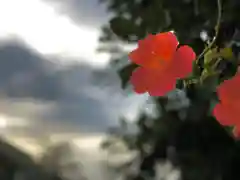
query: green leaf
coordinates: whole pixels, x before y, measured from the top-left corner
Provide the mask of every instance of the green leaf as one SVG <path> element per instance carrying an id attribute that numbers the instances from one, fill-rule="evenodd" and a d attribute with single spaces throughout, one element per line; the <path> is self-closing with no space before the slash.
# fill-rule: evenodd
<path id="1" fill-rule="evenodd" d="M 232 59 L 234 56 L 232 49 L 233 48 L 223 48 L 225 49 L 221 49 L 219 53 L 219 55 L 225 59 Z"/>
<path id="2" fill-rule="evenodd" d="M 216 48 L 213 49 L 208 51 L 204 56 L 204 63 L 207 64 L 208 64 L 214 59 L 220 58 L 220 57 L 225 59 L 226 60 L 232 59 L 234 56 L 232 50 L 232 48 L 227 47 L 219 50 Z"/>
<path id="3" fill-rule="evenodd" d="M 119 70 L 118 73 L 120 77 L 122 82 L 121 85 L 123 89 L 126 88 L 128 82 L 132 73 L 138 66 L 138 65 L 132 63 L 128 65 Z"/>
<path id="4" fill-rule="evenodd" d="M 207 64 L 209 64 L 209 62 L 213 59 L 214 55 L 215 54 L 216 54 L 217 49 L 215 48 L 216 49 L 212 49 L 206 52 L 204 56 L 204 62 L 205 66 Z"/>

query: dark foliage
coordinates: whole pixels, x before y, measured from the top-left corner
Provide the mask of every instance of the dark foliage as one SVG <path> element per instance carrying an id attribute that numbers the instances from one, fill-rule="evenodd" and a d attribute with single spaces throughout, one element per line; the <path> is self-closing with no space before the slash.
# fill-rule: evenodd
<path id="1" fill-rule="evenodd" d="M 218 36 L 213 47 L 221 48 L 231 47 L 234 54 L 233 60 L 218 64 L 218 68 L 222 71 L 217 78 L 213 77 L 208 81 L 204 81 L 201 87 L 191 83 L 187 88 L 187 95 L 193 104 L 187 111 L 187 117 L 183 122 L 179 117 L 176 111 L 168 112 L 164 112 L 164 99 L 155 99 L 156 107 L 163 107 L 161 117 L 155 118 L 156 119 L 145 116 L 138 119 L 138 124 L 140 131 L 136 139 L 136 148 L 141 153 L 142 162 L 139 167 L 141 171 L 153 177 L 154 173 L 154 166 L 157 160 L 168 159 L 182 170 L 182 176 L 183 180 L 213 180 L 217 179 L 228 180 L 240 179 L 240 143 L 232 137 L 228 130 L 220 125 L 209 113 L 211 103 L 210 99 L 215 95 L 210 86 L 220 83 L 216 79 L 222 81 L 231 77 L 236 73 L 239 56 L 240 16 L 240 0 L 222 0 L 222 18 Z M 208 41 L 212 40 L 215 34 L 215 28 L 218 12 L 216 0 L 102 0 L 107 6 L 109 11 L 115 14 L 110 23 L 108 32 L 105 26 L 104 37 L 110 42 L 113 32 L 124 42 L 131 43 L 136 43 L 139 39 L 143 39 L 147 34 L 152 33 L 152 34 L 164 31 L 174 30 L 180 42 L 191 46 L 197 54 L 201 53 L 207 44 L 207 40 L 201 39 L 200 34 L 204 32 L 208 35 Z M 123 87 L 125 87 L 129 79 L 130 74 L 136 66 L 131 64 L 119 71 Z M 194 76 L 201 76 L 204 64 L 203 58 L 199 62 L 199 66 L 194 68 Z M 145 153 L 143 148 L 145 144 L 151 144 L 153 150 L 149 153 Z M 144 125 L 145 120 L 155 122 L 150 127 Z M 183 84 L 179 80 L 178 87 L 183 89 Z M 145 179 L 140 175 L 134 178 L 138 180 Z M 169 154 L 169 147 L 174 147 L 174 151 Z"/>

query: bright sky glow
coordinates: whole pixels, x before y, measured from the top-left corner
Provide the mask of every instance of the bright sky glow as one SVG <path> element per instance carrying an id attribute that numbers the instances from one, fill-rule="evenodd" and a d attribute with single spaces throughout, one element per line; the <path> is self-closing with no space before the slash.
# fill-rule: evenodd
<path id="1" fill-rule="evenodd" d="M 7 126 L 7 120 L 4 116 L 0 116 L 0 129 L 8 127 Z"/>
<path id="2" fill-rule="evenodd" d="M 25 42 L 34 48 L 38 51 L 43 54 L 50 55 L 59 55 L 74 58 L 80 58 L 96 65 L 107 64 L 109 55 L 105 54 L 96 54 L 96 50 L 98 46 L 98 39 L 100 31 L 91 27 L 83 26 L 78 26 L 71 22 L 71 19 L 65 16 L 61 16 L 55 12 L 54 8 L 48 5 L 40 0 L 23 0 L 19 1 L 13 0 L 0 0 L 0 22 L 1 26 L 0 31 L 0 38 L 5 38 L 15 36 L 22 38 Z"/>
<path id="3" fill-rule="evenodd" d="M 103 139 L 103 137 L 99 135 L 95 135 L 97 136 L 93 136 L 82 138 L 77 138 L 73 139 L 73 143 L 78 147 L 81 149 L 88 149 L 86 150 L 94 149 L 94 150 L 98 149 L 99 146 Z"/>
<path id="4" fill-rule="evenodd" d="M 0 128 L 17 127 L 25 127 L 29 125 L 29 122 L 26 120 L 21 118 L 15 117 L 11 117 L 6 115 L 0 114 Z"/>

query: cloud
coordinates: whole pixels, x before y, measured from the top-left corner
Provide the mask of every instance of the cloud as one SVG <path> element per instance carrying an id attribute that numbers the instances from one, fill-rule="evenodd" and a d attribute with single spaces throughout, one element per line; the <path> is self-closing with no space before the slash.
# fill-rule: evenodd
<path id="1" fill-rule="evenodd" d="M 69 141 L 74 135 L 78 139 L 85 139 L 90 135 L 96 135 L 97 137 L 105 131 L 107 127 L 116 124 L 120 115 L 125 115 L 132 118 L 145 101 L 146 97 L 136 96 L 126 96 L 120 88 L 120 82 L 114 70 L 108 68 L 104 68 L 108 62 L 108 55 L 97 55 L 95 50 L 98 46 L 99 28 L 102 23 L 106 22 L 108 16 L 102 6 L 98 5 L 96 0 L 83 1 L 73 0 L 66 1 L 62 0 L 25 0 L 19 1 L 11 0 L 0 1 L 0 39 L 0 129 L 1 135 L 13 140 L 20 145 L 36 153 L 37 146 L 47 146 L 49 135 L 55 138 L 60 135 Z M 54 8 L 46 4 L 51 2 L 55 4 Z M 89 171 L 94 172 L 93 165 L 90 165 Z M 89 153 L 89 159 L 93 156 L 94 152 Z M 10 37 L 16 37 L 16 39 L 9 41 Z M 102 154 L 96 154 L 100 157 Z M 86 151 L 90 152 L 88 148 Z"/>
<path id="2" fill-rule="evenodd" d="M 103 24 L 107 22 L 110 16 L 110 14 L 106 11 L 106 7 L 101 3 L 97 0 L 82 1 L 76 0 L 44 0 L 48 3 L 51 3 L 58 11 L 58 12 L 62 14 L 67 15 L 72 19 L 78 24 L 82 24 L 90 26 L 99 27 Z"/>
<path id="3" fill-rule="evenodd" d="M 0 22 L 1 26 L 0 31 L 0 38 L 7 38 L 16 36 L 35 49 L 42 54 L 47 55 L 55 55 L 67 57 L 69 62 L 72 58 L 78 61 L 91 63 L 97 66 L 108 64 L 109 54 L 97 54 L 96 50 L 99 44 L 98 39 L 100 33 L 96 27 L 89 26 L 86 24 L 76 24 L 67 14 L 60 14 L 56 12 L 57 7 L 54 7 L 42 0 L 23 0 L 21 1 L 10 0 L 6 1 L 0 1 Z"/>
<path id="4" fill-rule="evenodd" d="M 0 46 L 0 90 L 2 98 L 2 102 L 1 106 L 12 107 L 11 110 L 6 112 L 6 108 L 2 108 L 8 115 L 26 118 L 32 123 L 30 128 L 37 129 L 40 135 L 42 130 L 50 133 L 53 131 L 64 132 L 68 131 L 73 132 L 104 132 L 108 126 L 116 124 L 120 115 L 134 115 L 145 99 L 133 96 L 127 98 L 120 87 L 120 81 L 116 73 L 109 68 L 98 69 L 90 65 L 77 63 L 67 66 L 56 65 L 40 54 L 34 50 L 29 48 L 19 41 L 11 41 Z M 38 133 L 34 129 L 32 133 Z M 20 106 L 23 109 L 19 112 Z"/>
<path id="5" fill-rule="evenodd" d="M 19 42 L 8 42 L 7 44 L 1 45 L 0 50 L 0 69 L 0 91 L 7 96 L 16 98 L 21 97 L 32 97 L 38 99 L 54 100 L 61 95 L 61 84 L 56 76 L 54 76 L 54 68 L 53 64 L 45 60 L 44 61 L 44 57 L 28 48 Z"/>

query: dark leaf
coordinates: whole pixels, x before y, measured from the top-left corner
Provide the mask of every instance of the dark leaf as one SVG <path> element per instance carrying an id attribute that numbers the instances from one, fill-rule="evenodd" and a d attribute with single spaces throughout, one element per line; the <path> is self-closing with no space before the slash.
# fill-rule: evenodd
<path id="1" fill-rule="evenodd" d="M 130 64 L 126 66 L 125 67 L 118 71 L 118 73 L 120 77 L 122 82 L 121 84 L 122 88 L 126 88 L 126 86 L 129 80 L 132 73 L 138 66 L 135 64 Z"/>
<path id="2" fill-rule="evenodd" d="M 123 39 L 128 38 L 132 35 L 136 34 L 137 30 L 138 32 L 138 27 L 134 24 L 135 23 L 127 19 L 120 17 L 116 17 L 114 18 L 110 21 L 110 25 L 111 29 L 114 33 L 120 37 L 125 38 Z"/>

